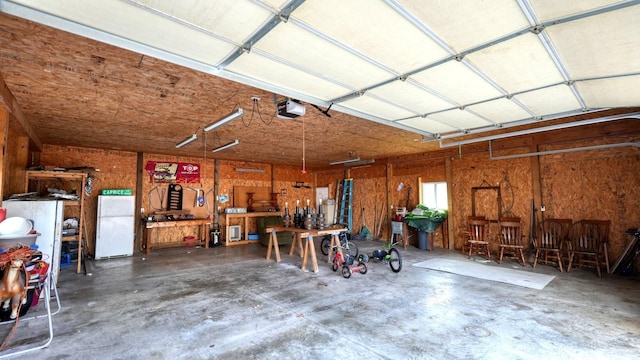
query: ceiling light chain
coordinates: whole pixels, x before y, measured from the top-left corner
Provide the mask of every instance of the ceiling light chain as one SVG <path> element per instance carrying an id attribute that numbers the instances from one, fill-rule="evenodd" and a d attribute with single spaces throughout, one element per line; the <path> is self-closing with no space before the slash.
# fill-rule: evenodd
<path id="1" fill-rule="evenodd" d="M 303 175 L 306 174 L 306 166 L 305 139 L 305 120 L 303 116 L 302 121 L 302 130 L 303 128 L 302 137 L 302 168 L 301 172 Z"/>

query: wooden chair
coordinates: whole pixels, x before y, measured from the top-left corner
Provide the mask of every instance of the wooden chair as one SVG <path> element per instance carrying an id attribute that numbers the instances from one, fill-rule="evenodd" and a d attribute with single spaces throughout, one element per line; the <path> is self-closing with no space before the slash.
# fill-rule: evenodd
<path id="1" fill-rule="evenodd" d="M 519 218 L 501 218 L 499 222 L 499 250 L 500 248 L 499 263 L 501 264 L 505 253 L 514 257 L 522 261 L 523 266 L 526 266 L 526 261 L 524 255 L 524 250 L 526 245 L 524 242 L 524 236 L 522 232 L 522 225 Z"/>
<path id="2" fill-rule="evenodd" d="M 568 241 L 572 223 L 572 219 L 557 219 L 549 218 L 540 223 L 535 241 L 536 250 L 535 259 L 532 267 L 535 268 L 539 259 L 546 264 L 550 263 L 552 261 L 556 261 L 559 269 L 563 273 L 563 252 Z M 544 255 L 542 259 L 540 259 L 540 255 Z"/>
<path id="3" fill-rule="evenodd" d="M 580 220 L 572 225 L 571 232 L 571 243 L 569 251 L 569 263 L 566 271 L 570 271 L 575 261 L 579 268 L 585 265 L 593 265 L 596 269 L 598 277 L 601 278 L 601 274 L 600 265 L 603 259 L 608 264 L 605 253 L 605 245 L 608 241 L 610 221 L 606 220 Z"/>
<path id="4" fill-rule="evenodd" d="M 486 217 L 482 216 L 468 216 L 467 223 L 465 230 L 460 233 L 464 236 L 465 236 L 465 239 L 461 247 L 461 251 L 463 255 L 467 254 L 469 249 L 469 245 L 468 241 L 470 237 L 471 232 L 470 230 L 468 221 L 473 220 L 486 220 Z"/>
<path id="5" fill-rule="evenodd" d="M 489 221 L 484 219 L 474 219 L 470 217 L 468 221 L 468 228 L 467 232 L 468 237 L 465 243 L 466 247 L 468 247 L 468 257 L 469 259 L 474 251 L 480 255 L 486 255 L 489 260 L 491 259 L 491 255 L 489 247 L 489 242 L 490 238 L 489 233 Z"/>

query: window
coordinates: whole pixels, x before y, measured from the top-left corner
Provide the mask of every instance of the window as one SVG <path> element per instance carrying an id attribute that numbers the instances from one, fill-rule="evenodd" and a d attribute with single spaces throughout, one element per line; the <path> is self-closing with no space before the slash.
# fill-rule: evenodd
<path id="1" fill-rule="evenodd" d="M 427 182 L 422 184 L 422 195 L 421 204 L 430 208 L 434 208 L 442 210 L 448 210 L 447 182 Z"/>

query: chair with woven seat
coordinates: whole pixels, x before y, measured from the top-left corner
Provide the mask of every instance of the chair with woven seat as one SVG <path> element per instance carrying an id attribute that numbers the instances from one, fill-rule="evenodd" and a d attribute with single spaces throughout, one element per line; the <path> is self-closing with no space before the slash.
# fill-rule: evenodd
<path id="1" fill-rule="evenodd" d="M 586 265 L 591 265 L 595 267 L 598 277 L 601 277 L 600 265 L 604 259 L 606 264 L 605 251 L 605 245 L 608 240 L 609 233 L 610 221 L 606 220 L 580 220 L 572 225 L 571 232 L 571 243 L 569 251 L 569 263 L 567 267 L 567 273 L 571 270 L 572 266 L 575 262 L 579 268 Z"/>
<path id="2" fill-rule="evenodd" d="M 474 252 L 480 255 L 485 255 L 490 261 L 491 255 L 489 245 L 490 236 L 489 235 L 489 221 L 485 219 L 479 219 L 471 217 L 468 221 L 468 229 L 466 233 L 468 237 L 463 247 L 468 247 L 468 257 L 469 259 Z"/>
<path id="3" fill-rule="evenodd" d="M 549 218 L 540 223 L 535 241 L 536 250 L 533 268 L 535 268 L 539 260 L 547 265 L 552 262 L 556 262 L 560 271 L 563 272 L 563 264 L 562 259 L 564 250 L 569 237 L 572 223 L 572 219 L 559 219 Z"/>
<path id="4" fill-rule="evenodd" d="M 524 240 L 524 236 L 522 232 L 522 225 L 519 218 L 501 218 L 499 222 L 499 247 L 500 251 L 499 258 L 499 263 L 501 264 L 505 254 L 510 255 L 517 259 L 522 261 L 522 265 L 526 267 L 526 261 L 524 255 L 524 251 L 525 245 Z"/>

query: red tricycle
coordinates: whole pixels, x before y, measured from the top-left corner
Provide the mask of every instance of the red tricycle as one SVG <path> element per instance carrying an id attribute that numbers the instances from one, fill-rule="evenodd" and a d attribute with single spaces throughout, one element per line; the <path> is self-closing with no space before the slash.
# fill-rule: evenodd
<path id="1" fill-rule="evenodd" d="M 368 268 L 366 262 L 368 262 L 368 256 L 364 254 L 359 254 L 357 261 L 357 265 L 354 265 L 355 259 L 353 256 L 347 255 L 346 258 L 343 257 L 342 252 L 338 251 L 334 257 L 332 264 L 332 270 L 336 272 L 338 268 L 342 267 L 342 274 L 344 278 L 350 278 L 352 273 L 358 272 L 362 274 L 367 274 Z"/>

